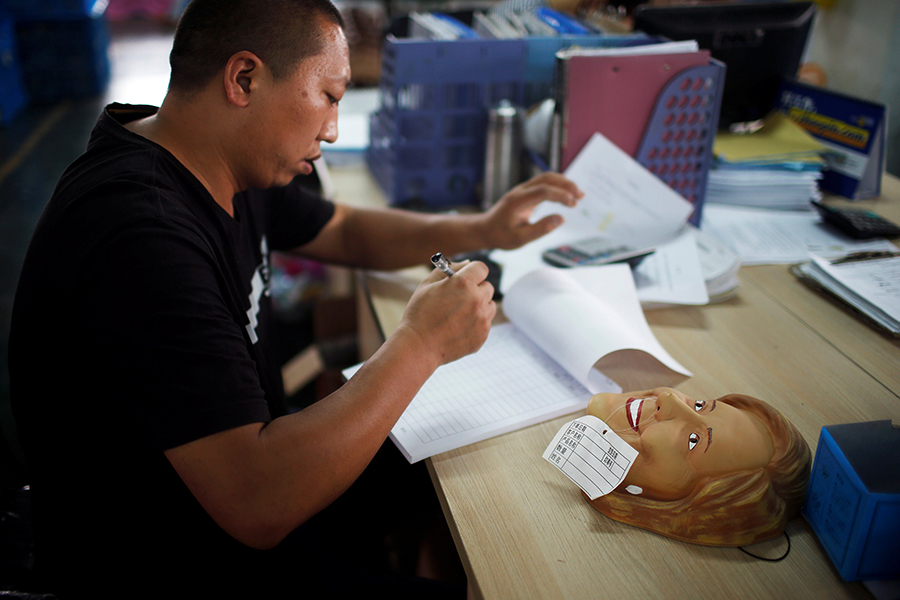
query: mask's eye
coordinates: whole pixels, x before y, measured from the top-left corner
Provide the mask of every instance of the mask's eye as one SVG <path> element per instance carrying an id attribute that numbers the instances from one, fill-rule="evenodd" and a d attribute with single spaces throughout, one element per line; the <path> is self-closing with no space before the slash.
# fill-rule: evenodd
<path id="1" fill-rule="evenodd" d="M 704 407 L 706 403 L 702 400 L 696 400 L 698 401 L 694 401 L 694 410 L 698 412 L 700 412 Z"/>
<path id="2" fill-rule="evenodd" d="M 700 439 L 700 438 L 699 434 L 695 433 L 691 433 L 689 436 L 689 451 L 694 449 L 697 444 L 699 443 Z"/>

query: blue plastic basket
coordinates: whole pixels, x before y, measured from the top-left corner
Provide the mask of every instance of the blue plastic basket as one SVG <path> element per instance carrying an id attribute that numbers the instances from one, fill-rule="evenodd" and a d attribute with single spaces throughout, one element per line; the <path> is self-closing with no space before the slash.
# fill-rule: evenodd
<path id="1" fill-rule="evenodd" d="M 16 26 L 20 59 L 26 87 L 31 98 L 37 102 L 51 102 L 66 98 L 73 98 L 97 95 L 104 91 L 109 81 L 110 67 L 108 54 L 109 40 L 108 26 L 104 17 L 101 15 L 77 18 L 17 19 Z"/>
<path id="2" fill-rule="evenodd" d="M 824 426 L 821 431 L 802 512 L 844 581 L 891 579 L 900 578 L 900 479 L 897 475 L 896 458 L 900 449 L 900 433 L 889 420 Z"/>
<path id="3" fill-rule="evenodd" d="M 11 18 L 0 15 L 0 124 L 4 125 L 10 122 L 27 104 L 27 96 L 22 78 L 15 40 L 15 32 Z"/>
<path id="4" fill-rule="evenodd" d="M 370 168 L 386 192 L 392 204 L 421 208 L 471 204 L 477 200 L 476 187 L 480 180 L 484 159 L 484 140 L 488 107 L 504 99 L 520 103 L 526 67 L 527 47 L 524 40 L 459 40 L 453 41 L 401 40 L 388 36 L 383 53 L 383 65 L 380 85 L 381 107 L 370 119 L 370 146 L 367 156 Z"/>
<path id="5" fill-rule="evenodd" d="M 12 14 L 18 19 L 25 18 L 36 18 L 40 19 L 55 18 L 72 18 L 94 16 L 101 14 L 105 11 L 109 0 L 0 0 L 0 2 L 5 2 L 8 10 Z"/>

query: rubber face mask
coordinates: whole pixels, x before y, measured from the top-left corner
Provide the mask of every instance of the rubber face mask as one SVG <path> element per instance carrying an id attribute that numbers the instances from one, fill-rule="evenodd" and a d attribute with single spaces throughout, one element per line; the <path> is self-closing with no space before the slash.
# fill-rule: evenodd
<path id="1" fill-rule="evenodd" d="M 659 388 L 625 394 L 598 394 L 591 399 L 587 413 L 603 420 L 624 440 L 639 453 L 624 482 L 624 486 L 639 486 L 642 495 L 652 499 L 671 500 L 685 497 L 700 479 L 738 471 L 763 468 L 771 461 L 774 451 L 772 437 L 763 421 L 751 413 L 718 401 L 695 400 L 673 389 Z"/>
<path id="2" fill-rule="evenodd" d="M 710 546 L 742 546 L 778 537 L 783 531 L 787 520 L 800 512 L 809 478 L 811 453 L 803 437 L 782 414 L 764 401 L 734 393 L 714 400 L 696 400 L 670 387 L 619 394 L 598 394 L 590 400 L 587 417 L 599 419 L 636 453 L 623 477 L 615 483 L 615 488 L 602 495 L 584 494 L 593 507 L 611 519 L 683 541 Z"/>

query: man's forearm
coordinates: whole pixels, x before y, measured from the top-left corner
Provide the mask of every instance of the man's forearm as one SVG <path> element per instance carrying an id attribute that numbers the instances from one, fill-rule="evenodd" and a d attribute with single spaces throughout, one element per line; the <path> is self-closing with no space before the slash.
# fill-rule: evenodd
<path id="1" fill-rule="evenodd" d="M 298 254 L 332 264 L 389 270 L 403 268 L 419 264 L 425 264 L 433 253 L 439 251 L 451 256 L 456 253 L 484 248 L 489 245 L 484 215 L 434 215 L 391 209 L 360 209 L 337 205 L 334 217 L 313 241 L 297 250 Z"/>
<path id="2" fill-rule="evenodd" d="M 435 363 L 414 336 L 407 332 L 391 337 L 350 381 L 333 394 L 300 412 L 276 419 L 267 424 L 248 425 L 203 438 L 165 453 L 187 486 L 214 520 L 234 538 L 258 550 L 274 547 L 291 531 L 336 499 L 361 473 L 387 437 L 393 425 L 435 367 Z"/>
<path id="3" fill-rule="evenodd" d="M 438 270 L 428 275 L 412 296 L 398 328 L 347 384 L 331 395 L 300 412 L 276 419 L 267 424 L 254 423 L 208 436 L 164 452 L 179 475 L 210 516 L 229 534 L 253 548 L 271 548 L 292 530 L 337 498 L 362 472 L 416 393 L 437 367 L 476 351 L 486 338 L 496 311 L 491 286 L 484 281 L 488 270 L 482 263 L 469 263 L 450 278 Z"/>

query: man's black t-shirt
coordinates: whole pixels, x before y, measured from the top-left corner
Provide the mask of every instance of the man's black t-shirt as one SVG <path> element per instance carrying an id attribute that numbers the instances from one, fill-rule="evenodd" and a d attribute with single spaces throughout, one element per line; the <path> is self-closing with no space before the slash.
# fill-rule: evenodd
<path id="1" fill-rule="evenodd" d="M 270 555 L 239 544 L 218 527 L 195 500 L 164 456 L 162 451 L 236 426 L 268 421 L 284 412 L 279 369 L 272 353 L 267 251 L 297 247 L 313 239 L 333 214 L 333 205 L 292 185 L 275 190 L 251 190 L 234 196 L 234 218 L 219 207 L 198 180 L 165 149 L 123 128 L 121 123 L 152 114 L 153 108 L 110 105 L 98 121 L 85 154 L 64 173 L 34 233 L 17 290 L 10 339 L 11 395 L 31 478 L 38 568 L 53 577 L 51 590 L 63 597 L 94 591 L 99 595 L 174 597 L 193 594 L 185 585 L 198 585 L 205 597 L 215 597 L 217 587 L 237 593 L 271 567 Z"/>

